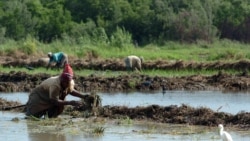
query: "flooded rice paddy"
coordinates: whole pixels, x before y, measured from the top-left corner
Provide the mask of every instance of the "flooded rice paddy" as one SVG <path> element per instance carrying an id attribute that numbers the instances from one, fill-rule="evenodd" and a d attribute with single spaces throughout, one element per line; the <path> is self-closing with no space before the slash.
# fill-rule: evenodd
<path id="1" fill-rule="evenodd" d="M 194 107 L 206 107 L 211 109 L 215 111 L 231 113 L 232 114 L 236 114 L 243 111 L 246 112 L 250 112 L 249 105 L 250 107 L 250 93 L 245 93 L 241 92 L 237 93 L 231 92 L 224 93 L 220 91 L 193 91 L 195 92 L 187 91 L 167 91 L 163 94 L 162 92 L 146 93 L 135 92 L 127 93 L 99 93 L 102 99 L 102 106 L 108 105 L 125 106 L 131 107 L 142 106 L 146 106 L 154 104 L 161 105 L 159 106 L 180 105 L 185 104 Z M 0 97 L 9 100 L 17 101 L 24 104 L 28 98 L 28 93 L 23 93 L 17 92 L 19 93 L 0 93 Z M 78 99 L 69 95 L 66 99 L 69 100 L 76 100 Z"/>
<path id="2" fill-rule="evenodd" d="M 217 127 L 181 125 L 160 123 L 154 123 L 139 121 L 133 121 L 129 119 L 114 120 L 96 119 L 74 119 L 61 116 L 57 119 L 61 121 L 32 121 L 24 119 L 25 115 L 22 113 L 16 113 L 5 111 L 0 111 L 0 140 L 5 140 L 40 141 L 44 140 L 51 141 L 77 141 L 86 140 L 97 141 L 126 140 L 135 141 L 142 140 L 155 141 L 162 140 L 185 141 L 220 141 Z M 250 93 L 225 93 L 218 91 L 197 91 L 193 92 L 187 91 L 168 91 L 165 93 L 158 92 L 152 93 L 140 93 L 136 92 L 130 93 L 99 93 L 102 99 L 102 106 L 111 105 L 135 107 L 136 106 L 146 106 L 154 104 L 163 106 L 187 104 L 193 107 L 206 107 L 216 111 L 220 111 L 235 114 L 242 111 L 249 112 L 250 101 Z M 225 127 L 226 130 L 232 135 L 234 140 L 246 141 L 250 141 L 250 132 L 233 129 Z M 1 93 L 0 97 L 9 100 L 18 101 L 22 103 L 26 102 L 28 98 L 28 93 Z M 103 134 L 96 134 L 92 131 L 100 127 L 105 129 Z M 68 96 L 67 99 L 75 99 L 74 97 Z"/>

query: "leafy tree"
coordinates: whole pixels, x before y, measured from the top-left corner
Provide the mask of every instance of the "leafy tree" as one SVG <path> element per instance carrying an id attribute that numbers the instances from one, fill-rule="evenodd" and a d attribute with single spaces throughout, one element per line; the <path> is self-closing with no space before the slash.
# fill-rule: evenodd
<path id="1" fill-rule="evenodd" d="M 4 13 L 0 18 L 1 27 L 7 28 L 6 29 L 6 34 L 5 32 L 6 37 L 12 38 L 17 40 L 25 38 L 28 34 L 34 35 L 35 33 L 34 27 L 36 26 L 37 21 L 32 17 L 32 13 L 28 10 L 27 5 L 23 2 L 19 0 L 14 0 L 10 1 L 4 1 L 1 3 L 2 7 L 2 12 Z"/>
<path id="2" fill-rule="evenodd" d="M 73 20 L 79 23 L 80 22 L 87 22 L 88 19 L 93 19 L 91 20 L 96 21 L 100 11 L 100 0 L 69 0 L 65 0 L 64 7 L 70 11 L 73 16 Z"/>
<path id="3" fill-rule="evenodd" d="M 111 40 L 111 46 L 115 47 L 124 48 L 128 47 L 130 44 L 131 46 L 132 40 L 131 34 L 124 30 L 126 29 L 117 27 L 115 32 L 114 33 L 111 37 L 110 42 Z"/>
<path id="4" fill-rule="evenodd" d="M 48 11 L 48 15 L 43 18 L 44 20 L 42 21 L 38 30 L 38 35 L 42 41 L 50 42 L 54 39 L 61 38 L 61 35 L 70 31 L 72 23 L 71 15 L 69 11 L 65 9 L 64 8 L 60 1 L 51 1 L 53 2 L 49 2 L 44 5 L 45 10 Z"/>
<path id="5" fill-rule="evenodd" d="M 142 45 L 150 43 L 159 43 L 163 44 L 167 41 L 172 41 L 195 42 L 198 40 L 203 40 L 211 42 L 217 37 L 237 40 L 246 42 L 250 42 L 250 31 L 249 27 L 250 23 L 250 0 L 158 0 L 52 0 L 14 0 L 6 1 L 0 1 L 0 41 L 2 42 L 5 37 L 17 40 L 25 38 L 29 35 L 45 42 L 50 42 L 55 39 L 69 37 L 77 42 L 81 42 L 86 36 L 86 40 L 99 39 L 105 41 L 114 37 L 121 33 L 117 28 L 122 28 L 123 33 L 131 35 L 132 39 Z M 103 40 L 104 35 L 107 37 Z"/>
<path id="6" fill-rule="evenodd" d="M 248 0 L 223 0 L 218 3 L 218 8 L 216 12 L 214 13 L 216 18 L 215 17 L 214 23 L 218 28 L 221 34 L 221 38 L 225 38 L 241 40 L 244 39 L 250 41 L 249 39 L 246 39 L 246 38 L 245 35 L 249 35 L 245 32 L 249 32 L 248 28 L 246 28 L 246 24 L 249 22 L 250 12 L 250 1 Z"/>
<path id="7" fill-rule="evenodd" d="M 199 40 L 203 40 L 212 41 L 213 37 L 214 39 L 216 34 L 216 29 L 213 25 L 213 18 L 212 14 L 213 10 L 212 8 L 214 3 L 205 1 L 201 2 L 200 0 L 193 0 L 193 1 L 189 3 L 188 8 L 182 10 L 177 13 L 177 18 L 173 21 L 175 21 L 173 26 L 179 36 L 179 40 L 193 42 Z"/>

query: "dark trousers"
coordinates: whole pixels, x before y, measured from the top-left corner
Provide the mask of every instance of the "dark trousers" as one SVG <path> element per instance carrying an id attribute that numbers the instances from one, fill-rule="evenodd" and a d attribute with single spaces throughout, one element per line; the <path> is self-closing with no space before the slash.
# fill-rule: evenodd
<path id="1" fill-rule="evenodd" d="M 57 62 L 56 65 L 58 68 L 64 67 L 65 64 L 68 63 L 68 59 L 67 55 L 64 54 L 61 60 L 59 61 L 61 62 Z"/>
<path id="2" fill-rule="evenodd" d="M 48 118 L 55 118 L 59 116 L 57 115 L 59 115 L 63 112 L 64 108 L 64 106 L 54 106 L 50 108 L 40 112 L 33 114 L 31 115 L 37 118 L 41 118 L 43 116 L 48 116 Z"/>

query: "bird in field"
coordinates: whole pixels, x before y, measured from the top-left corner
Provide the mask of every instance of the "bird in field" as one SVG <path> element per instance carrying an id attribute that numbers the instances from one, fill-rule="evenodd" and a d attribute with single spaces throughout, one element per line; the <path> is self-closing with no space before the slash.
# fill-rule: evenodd
<path id="1" fill-rule="evenodd" d="M 25 68 L 29 70 L 34 70 L 34 67 L 33 67 L 26 65 Z"/>
<path id="2" fill-rule="evenodd" d="M 222 140 L 223 141 L 233 141 L 232 137 L 231 136 L 228 132 L 224 131 L 224 128 L 222 124 L 220 124 L 218 125 L 219 129 L 219 133 Z"/>
<path id="3" fill-rule="evenodd" d="M 167 89 L 165 85 L 162 85 L 162 93 L 165 94 Z"/>

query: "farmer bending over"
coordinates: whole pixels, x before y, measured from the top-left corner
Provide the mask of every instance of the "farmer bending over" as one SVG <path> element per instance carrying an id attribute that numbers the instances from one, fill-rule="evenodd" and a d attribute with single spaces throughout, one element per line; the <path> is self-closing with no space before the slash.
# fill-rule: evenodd
<path id="1" fill-rule="evenodd" d="M 137 70 L 141 71 L 142 67 L 143 58 L 142 57 L 138 57 L 134 55 L 130 55 L 132 56 L 127 56 L 124 61 L 126 66 L 127 71 L 128 70 L 132 70 L 133 71 L 137 69 Z"/>
<path id="2" fill-rule="evenodd" d="M 56 67 L 57 67 L 59 68 L 64 66 L 64 64 L 68 63 L 68 58 L 66 54 L 62 52 L 54 53 L 49 52 L 48 54 L 49 60 L 50 58 L 48 65 L 47 64 L 47 69 L 50 67 L 51 63 L 55 62 L 56 63 Z"/>
<path id="3" fill-rule="evenodd" d="M 46 115 L 50 118 L 52 118 L 56 117 L 63 112 L 64 106 L 67 105 L 77 106 L 81 106 L 81 102 L 75 101 L 65 101 L 65 97 L 69 94 L 76 97 L 83 98 L 87 95 L 83 95 L 79 92 L 74 89 L 73 71 L 69 64 L 65 64 L 65 67 L 62 74 L 58 76 L 51 77 L 45 80 L 39 85 L 31 91 L 26 107 L 26 115 L 29 116 L 34 116 L 38 118 L 42 117 L 42 116 Z"/>

